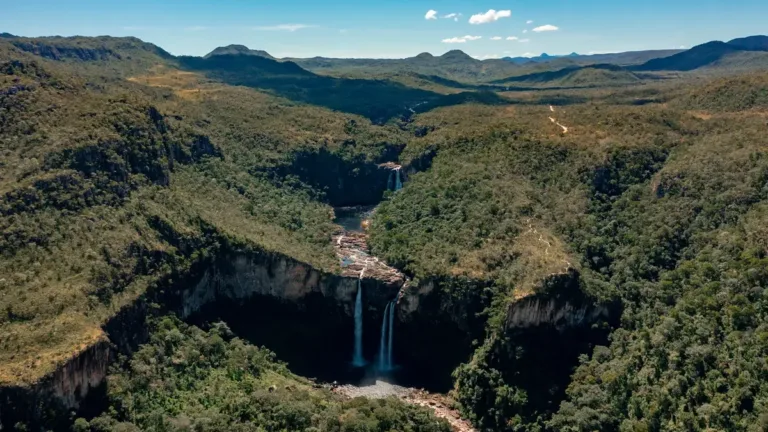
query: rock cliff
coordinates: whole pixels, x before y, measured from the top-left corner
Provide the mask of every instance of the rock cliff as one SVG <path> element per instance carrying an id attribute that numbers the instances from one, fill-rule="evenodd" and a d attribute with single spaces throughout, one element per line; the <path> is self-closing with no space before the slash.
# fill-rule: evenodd
<path id="1" fill-rule="evenodd" d="M 33 387 L 0 388 L 0 430 L 11 430 L 17 421 L 27 422 L 35 429 L 56 429 L 66 422 L 69 412 L 78 409 L 81 402 L 91 390 L 102 383 L 107 374 L 109 365 L 118 353 L 129 354 L 146 339 L 147 333 L 144 323 L 147 315 L 172 310 L 185 319 L 215 303 L 223 302 L 229 305 L 244 304 L 251 300 L 262 301 L 269 300 L 271 304 L 302 304 L 308 299 L 322 298 L 323 304 L 343 312 L 345 321 L 351 321 L 358 284 L 358 274 L 341 275 L 324 272 L 285 256 L 260 252 L 228 251 L 215 258 L 212 262 L 200 263 L 195 270 L 170 286 L 161 284 L 118 313 L 104 325 L 104 335 L 93 344 L 86 347 L 69 361 Z M 383 312 L 385 305 L 397 295 L 405 280 L 399 273 L 390 273 L 385 280 L 375 279 L 376 273 L 362 279 L 366 309 Z M 161 305 L 160 310 L 147 307 L 153 303 Z"/>

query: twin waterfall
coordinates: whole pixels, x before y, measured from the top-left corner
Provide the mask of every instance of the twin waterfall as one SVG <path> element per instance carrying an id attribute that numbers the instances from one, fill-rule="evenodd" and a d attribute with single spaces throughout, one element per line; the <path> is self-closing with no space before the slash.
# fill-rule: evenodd
<path id="1" fill-rule="evenodd" d="M 394 369 L 393 354 L 393 344 L 394 322 L 397 299 L 388 303 L 384 311 L 381 328 L 380 344 L 378 360 L 378 372 L 390 371 Z M 365 271 L 364 267 L 359 276 L 358 283 L 358 288 L 356 296 L 354 314 L 354 341 L 353 366 L 358 367 L 362 367 L 366 364 L 363 352 L 363 312 L 362 289 L 362 282 Z M 397 191 L 402 189 L 401 167 L 398 166 L 391 171 L 388 181 L 387 189 Z"/>
<path id="2" fill-rule="evenodd" d="M 397 299 L 388 303 L 384 311 L 381 328 L 380 345 L 378 363 L 378 371 L 382 372 L 386 371 L 390 371 L 394 369 L 393 355 L 393 344 L 394 322 Z M 362 367 L 366 364 L 363 353 L 363 314 L 362 291 L 362 281 L 365 269 L 362 270 L 358 282 L 358 288 L 355 302 L 354 317 L 355 322 L 354 333 L 354 343 L 353 366 L 358 367 Z"/>

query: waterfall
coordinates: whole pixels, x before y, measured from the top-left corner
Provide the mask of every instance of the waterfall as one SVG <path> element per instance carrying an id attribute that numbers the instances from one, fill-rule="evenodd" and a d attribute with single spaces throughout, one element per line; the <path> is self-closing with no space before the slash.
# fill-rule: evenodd
<path id="1" fill-rule="evenodd" d="M 359 367 L 364 366 L 365 362 L 363 355 L 363 316 L 362 293 L 362 280 L 365 269 L 363 269 L 360 274 L 358 282 L 358 287 L 355 304 L 354 317 L 355 322 L 354 337 L 354 348 L 353 365 Z"/>
<path id="2" fill-rule="evenodd" d="M 387 185 L 387 190 L 396 191 L 402 189 L 401 167 L 398 167 L 391 170 L 388 178 Z"/>
<path id="3" fill-rule="evenodd" d="M 379 352 L 379 370 L 382 371 L 387 369 L 387 362 L 388 356 L 386 340 L 387 323 L 388 312 L 392 303 L 388 303 L 385 309 L 381 327 L 380 347 Z"/>
<path id="4" fill-rule="evenodd" d="M 389 328 L 388 337 L 387 360 L 387 364 L 389 371 L 394 367 L 393 358 L 393 338 L 394 328 L 393 328 L 396 305 L 396 300 L 392 300 L 389 312 Z"/>
<path id="5" fill-rule="evenodd" d="M 379 364 L 378 368 L 380 372 L 389 371 L 394 368 L 393 357 L 393 329 L 396 304 L 397 300 L 393 300 L 386 305 L 382 319 L 380 343 L 379 356 Z"/>

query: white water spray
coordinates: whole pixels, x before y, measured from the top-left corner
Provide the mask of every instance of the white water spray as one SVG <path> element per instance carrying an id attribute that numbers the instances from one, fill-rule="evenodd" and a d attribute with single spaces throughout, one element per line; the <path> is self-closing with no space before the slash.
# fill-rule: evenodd
<path id="1" fill-rule="evenodd" d="M 381 327 L 380 347 L 379 352 L 379 370 L 381 371 L 386 370 L 387 366 L 387 359 L 388 357 L 386 340 L 388 312 L 392 303 L 388 303 L 385 309 Z"/>
<path id="2" fill-rule="evenodd" d="M 396 300 L 394 300 L 390 303 L 391 305 L 389 315 L 389 324 L 387 356 L 387 365 L 389 370 L 393 369 L 394 365 L 393 360 L 393 337 L 394 329 L 393 325 L 396 306 Z"/>
<path id="3" fill-rule="evenodd" d="M 396 191 L 402 189 L 401 167 L 398 167 L 391 170 L 388 178 L 387 185 L 387 190 Z"/>
<path id="4" fill-rule="evenodd" d="M 363 355 L 363 348 L 362 344 L 363 336 L 363 316 L 362 293 L 362 281 L 365 269 L 363 269 L 360 274 L 358 281 L 358 288 L 356 298 L 354 314 L 355 325 L 354 334 L 354 346 L 353 365 L 357 367 L 361 367 L 365 365 L 365 361 Z"/>
<path id="5" fill-rule="evenodd" d="M 378 368 L 380 372 L 390 371 L 394 368 L 393 355 L 393 346 L 394 320 L 397 300 L 388 303 L 384 311 L 382 320 L 381 331 L 379 355 L 379 363 Z"/>

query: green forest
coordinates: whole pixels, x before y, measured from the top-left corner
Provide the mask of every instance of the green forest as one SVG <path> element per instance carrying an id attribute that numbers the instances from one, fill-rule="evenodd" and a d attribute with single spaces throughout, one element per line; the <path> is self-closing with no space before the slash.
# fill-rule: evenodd
<path id="1" fill-rule="evenodd" d="M 104 414 L 90 420 L 79 418 L 74 421 L 72 430 L 79 431 L 294 431 L 385 432 L 394 430 L 408 432 L 449 432 L 450 427 L 427 412 L 393 398 L 375 400 L 359 397 L 347 401 L 330 390 L 294 375 L 268 349 L 255 347 L 235 337 L 225 323 L 216 323 L 207 331 L 181 323 L 175 317 L 162 317 L 153 324 L 152 338 L 130 360 L 122 359 L 127 366 L 115 369 L 107 378 L 109 407 Z"/>
<path id="2" fill-rule="evenodd" d="M 453 427 L 431 407 L 392 398 L 350 398 L 331 390 L 334 386 L 298 375 L 269 348 L 250 341 L 225 319 L 202 323 L 184 319 L 177 304 L 205 273 L 236 254 L 283 259 L 320 272 L 327 281 L 342 277 L 344 269 L 334 244 L 342 228 L 334 223 L 334 207 L 375 206 L 366 235 L 370 254 L 403 274 L 414 293 L 432 293 L 410 311 L 416 324 L 394 338 L 407 364 L 437 371 L 453 384 L 441 397 L 478 431 L 736 431 L 768 431 L 768 76 L 761 68 L 723 62 L 673 74 L 666 69 L 595 64 L 512 65 L 495 62 L 481 71 L 478 60 L 459 55 L 376 62 L 288 60 L 224 49 L 205 57 L 177 57 L 137 38 L 24 38 L 3 35 L 0 39 L 0 426 L 13 430 L 134 431 L 450 431 Z M 108 372 L 94 397 L 62 409 L 56 392 L 44 391 L 60 372 L 100 345 L 109 346 Z M 606 313 L 604 317 L 569 327 L 556 323 L 515 327 L 512 318 L 522 306 L 569 298 Z M 391 191 L 388 164 L 396 165 L 404 188 Z"/>

